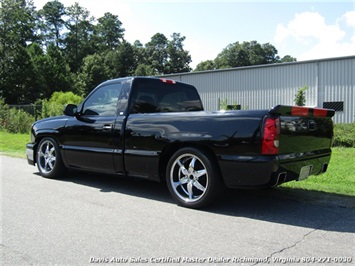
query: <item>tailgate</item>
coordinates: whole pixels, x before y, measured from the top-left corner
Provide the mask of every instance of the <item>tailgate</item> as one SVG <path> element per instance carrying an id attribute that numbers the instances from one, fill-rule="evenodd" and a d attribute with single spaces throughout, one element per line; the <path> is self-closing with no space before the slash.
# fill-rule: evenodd
<path id="1" fill-rule="evenodd" d="M 280 116 L 280 126 L 279 153 L 280 155 L 285 154 L 302 154 L 315 155 L 329 152 L 333 137 L 333 125 L 332 118 L 334 114 L 334 110 L 317 108 L 278 105 L 269 111 L 270 114 L 276 114 Z"/>

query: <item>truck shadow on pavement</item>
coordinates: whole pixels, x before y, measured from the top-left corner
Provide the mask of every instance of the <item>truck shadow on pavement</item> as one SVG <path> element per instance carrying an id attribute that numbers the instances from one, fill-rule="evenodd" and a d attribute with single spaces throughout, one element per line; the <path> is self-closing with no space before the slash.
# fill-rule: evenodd
<path id="1" fill-rule="evenodd" d="M 261 190 L 229 190 L 218 203 L 210 208 L 210 211 L 226 215 L 239 216 L 271 222 L 303 227 L 311 228 L 328 231 L 344 232 L 355 233 L 355 197 L 338 195 L 334 194 L 315 191 L 296 189 L 291 189 L 279 187 L 278 188 Z"/>
<path id="2" fill-rule="evenodd" d="M 198 212 L 208 212 L 220 215 L 224 215 L 236 217 L 242 217 L 276 223 L 318 229 L 327 231 L 346 232 L 355 233 L 355 197 L 339 195 L 328 193 L 278 187 L 278 188 L 259 190 L 236 190 L 226 189 L 222 196 L 211 206 L 202 210 L 195 210 Z M 70 172 L 66 178 L 61 181 L 74 183 L 92 187 L 99 189 L 103 193 L 110 192 L 114 192 L 172 204 L 175 204 L 171 197 L 165 184 L 153 182 L 147 180 L 133 179 L 107 175 L 82 173 L 80 172 Z M 181 208 L 182 213 L 188 215 L 191 210 L 176 206 L 176 208 Z"/>

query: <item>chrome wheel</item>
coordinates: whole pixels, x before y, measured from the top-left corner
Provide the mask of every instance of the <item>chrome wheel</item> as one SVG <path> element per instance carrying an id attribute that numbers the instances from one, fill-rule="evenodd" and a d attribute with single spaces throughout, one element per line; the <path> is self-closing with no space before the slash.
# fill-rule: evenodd
<path id="1" fill-rule="evenodd" d="M 51 140 L 44 140 L 46 141 L 42 141 L 38 149 L 38 155 L 37 153 L 38 163 L 38 167 L 41 173 L 46 174 L 48 174 L 52 172 L 55 166 L 57 159 L 57 152 L 55 147 Z"/>
<path id="2" fill-rule="evenodd" d="M 176 196 L 182 200 L 187 203 L 193 203 L 201 200 L 205 194 L 208 188 L 209 184 L 209 174 L 204 164 L 201 159 L 197 156 L 193 154 L 187 153 L 189 154 L 183 154 L 176 158 L 172 165 L 170 173 L 170 183 L 173 190 Z"/>
<path id="3" fill-rule="evenodd" d="M 36 160 L 37 166 L 39 171 L 42 176 L 49 178 L 61 178 L 64 173 L 65 167 L 61 158 L 61 153 L 60 155 L 59 147 L 57 143 L 53 138 L 48 137 L 41 140 L 38 146 Z"/>

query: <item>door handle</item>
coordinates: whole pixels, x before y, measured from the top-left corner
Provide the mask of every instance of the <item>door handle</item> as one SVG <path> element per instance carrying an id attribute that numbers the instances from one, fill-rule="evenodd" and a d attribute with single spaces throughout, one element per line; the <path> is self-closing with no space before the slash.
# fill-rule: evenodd
<path id="1" fill-rule="evenodd" d="M 112 129 L 112 125 L 104 125 L 103 128 L 103 130 L 111 130 Z"/>

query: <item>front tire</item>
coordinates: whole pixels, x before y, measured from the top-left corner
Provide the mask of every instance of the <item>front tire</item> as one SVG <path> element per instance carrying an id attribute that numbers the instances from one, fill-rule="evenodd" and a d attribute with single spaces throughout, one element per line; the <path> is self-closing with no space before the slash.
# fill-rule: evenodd
<path id="1" fill-rule="evenodd" d="M 184 148 L 179 150 L 173 155 L 169 161 L 166 172 L 166 179 L 168 188 L 170 193 L 176 202 L 181 206 L 191 208 L 201 208 L 210 204 L 218 195 L 222 187 L 221 179 L 217 165 L 213 165 L 215 159 L 209 154 L 194 148 Z"/>
<path id="2" fill-rule="evenodd" d="M 58 145 L 54 139 L 47 137 L 48 138 L 43 138 L 40 142 L 38 146 L 36 159 L 37 161 L 37 166 L 40 173 L 43 177 L 50 178 L 59 178 L 64 172 L 65 167 L 62 161 Z"/>

